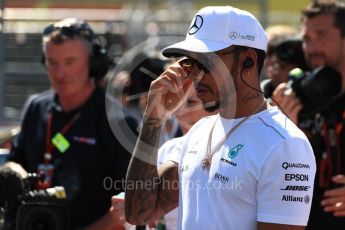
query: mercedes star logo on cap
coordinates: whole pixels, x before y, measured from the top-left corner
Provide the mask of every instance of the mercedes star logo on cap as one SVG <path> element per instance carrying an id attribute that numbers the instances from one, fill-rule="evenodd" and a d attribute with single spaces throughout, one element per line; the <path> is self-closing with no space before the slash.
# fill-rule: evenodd
<path id="1" fill-rule="evenodd" d="M 192 25 L 189 29 L 188 32 L 189 35 L 192 35 L 196 33 L 201 28 L 203 24 L 203 20 L 202 16 L 198 15 L 196 15 L 194 21 Z"/>
<path id="2" fill-rule="evenodd" d="M 238 38 L 238 33 L 237 33 L 233 31 L 234 32 L 231 32 L 229 36 L 230 38 L 230 39 L 234 40 Z"/>

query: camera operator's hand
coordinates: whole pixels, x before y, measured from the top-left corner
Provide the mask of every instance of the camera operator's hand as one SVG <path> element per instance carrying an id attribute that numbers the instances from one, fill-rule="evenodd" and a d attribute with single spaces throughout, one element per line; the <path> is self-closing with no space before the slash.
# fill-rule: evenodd
<path id="1" fill-rule="evenodd" d="M 4 167 L 7 167 L 18 173 L 19 173 L 19 174 L 22 178 L 26 178 L 28 175 L 27 171 L 19 164 L 14 162 L 8 162 L 4 164 Z"/>
<path id="2" fill-rule="evenodd" d="M 109 211 L 112 217 L 114 222 L 118 223 L 118 224 L 123 226 L 125 223 L 125 216 L 124 203 L 124 199 L 119 199 L 118 197 L 114 196 L 112 198 L 112 205 Z"/>
<path id="3" fill-rule="evenodd" d="M 334 216 L 345 216 L 345 175 L 337 175 L 332 178 L 333 182 L 339 185 L 341 185 L 341 187 L 334 189 L 328 190 L 323 194 L 326 198 L 322 200 L 321 204 L 324 208 L 325 213 L 326 212 L 333 212 Z"/>
<path id="4" fill-rule="evenodd" d="M 162 121 L 166 121 L 172 113 L 178 109 L 185 101 L 189 92 L 193 86 L 193 79 L 187 77 L 186 72 L 180 67 L 178 63 L 175 63 L 159 76 L 156 80 L 151 83 L 150 89 L 148 95 L 147 105 L 145 111 L 144 117 L 148 118 L 158 118 L 162 120 Z"/>
<path id="5" fill-rule="evenodd" d="M 282 109 L 283 111 L 289 118 L 292 121 L 297 125 L 298 123 L 298 114 L 302 108 L 302 105 L 299 99 L 291 89 L 287 89 L 286 87 L 287 83 L 280 83 L 276 88 L 273 93 L 273 94 L 272 98 L 277 102 Z"/>
<path id="6" fill-rule="evenodd" d="M 125 223 L 124 204 L 124 199 L 113 195 L 111 199 L 112 205 L 107 213 L 97 221 L 83 229 L 84 230 L 97 230 L 101 229 L 106 230 L 123 230 L 126 228 L 124 227 Z"/>

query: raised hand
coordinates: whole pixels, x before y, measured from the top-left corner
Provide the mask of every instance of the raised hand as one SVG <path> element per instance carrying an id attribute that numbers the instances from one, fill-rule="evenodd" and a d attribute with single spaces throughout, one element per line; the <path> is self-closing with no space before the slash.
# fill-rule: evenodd
<path id="1" fill-rule="evenodd" d="M 188 77 L 186 72 L 180 67 L 178 63 L 171 66 L 164 72 L 154 81 L 151 84 L 148 97 L 148 101 L 147 106 L 145 112 L 145 117 L 158 118 L 165 120 L 182 105 L 185 101 L 191 90 L 193 86 L 193 79 Z"/>

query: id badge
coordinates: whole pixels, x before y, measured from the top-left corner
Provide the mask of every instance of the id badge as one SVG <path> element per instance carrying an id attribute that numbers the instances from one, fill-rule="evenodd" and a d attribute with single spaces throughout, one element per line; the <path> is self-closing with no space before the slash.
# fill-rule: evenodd
<path id="1" fill-rule="evenodd" d="M 62 153 L 64 153 L 70 146 L 70 144 L 66 138 L 59 132 L 52 138 L 52 142 L 57 149 Z"/>
<path id="2" fill-rule="evenodd" d="M 51 182 L 53 174 L 54 168 L 54 166 L 53 165 L 48 163 L 49 164 L 42 163 L 44 164 L 39 164 L 38 167 L 37 171 L 41 178 L 41 179 L 37 181 L 37 189 L 46 189 L 51 187 Z"/>

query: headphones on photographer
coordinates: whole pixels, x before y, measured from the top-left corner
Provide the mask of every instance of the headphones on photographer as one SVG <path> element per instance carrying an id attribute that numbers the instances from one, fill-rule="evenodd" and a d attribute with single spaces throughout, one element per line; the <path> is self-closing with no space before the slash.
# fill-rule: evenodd
<path id="1" fill-rule="evenodd" d="M 96 82 L 102 79 L 108 71 L 111 61 L 107 54 L 106 50 L 97 42 L 97 38 L 93 31 L 87 22 L 73 18 L 69 18 L 49 25 L 43 30 L 43 37 L 47 37 L 59 35 L 63 38 L 71 39 L 80 37 L 84 39 L 91 44 L 91 52 L 89 56 L 89 76 L 95 80 Z M 41 64 L 45 65 L 45 56 L 43 52 L 41 60 Z"/>

